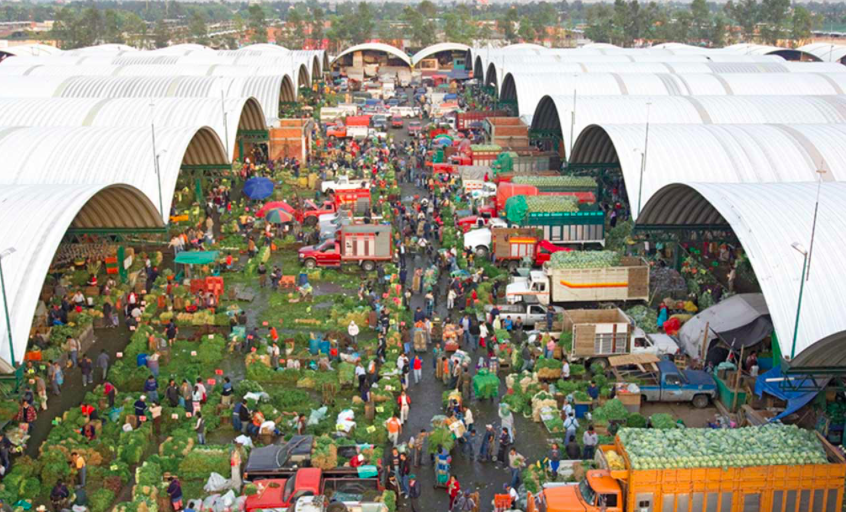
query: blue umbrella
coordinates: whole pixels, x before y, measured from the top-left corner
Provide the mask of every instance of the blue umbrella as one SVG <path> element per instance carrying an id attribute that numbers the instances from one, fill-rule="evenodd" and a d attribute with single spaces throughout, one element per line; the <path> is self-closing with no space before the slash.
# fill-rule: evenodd
<path id="1" fill-rule="evenodd" d="M 250 199 L 257 200 L 263 199 L 268 197 L 272 194 L 274 187 L 273 181 L 268 178 L 260 177 L 254 177 L 256 178 L 251 178 L 245 182 L 243 190 L 244 194 L 250 198 Z"/>

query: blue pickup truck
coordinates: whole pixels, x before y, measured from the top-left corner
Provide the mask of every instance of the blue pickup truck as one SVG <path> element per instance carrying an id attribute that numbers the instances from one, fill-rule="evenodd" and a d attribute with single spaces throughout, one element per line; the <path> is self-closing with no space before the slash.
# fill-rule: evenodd
<path id="1" fill-rule="evenodd" d="M 717 384 L 713 377 L 706 372 L 697 370 L 679 370 L 671 360 L 659 360 L 657 361 L 638 365 L 636 369 L 618 367 L 614 368 L 618 381 L 622 383 L 636 378 L 641 383 L 640 388 L 642 399 L 648 402 L 690 402 L 695 408 L 705 408 L 717 394 Z"/>

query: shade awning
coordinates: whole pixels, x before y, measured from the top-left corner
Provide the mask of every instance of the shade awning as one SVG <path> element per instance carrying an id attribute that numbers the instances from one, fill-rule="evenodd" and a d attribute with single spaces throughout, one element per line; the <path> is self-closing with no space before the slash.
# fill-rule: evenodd
<path id="1" fill-rule="evenodd" d="M 698 359 L 702 357 L 702 345 L 706 338 L 708 343 L 719 337 L 735 350 L 758 343 L 772 332 L 773 326 L 767 306 L 762 294 L 740 294 L 731 297 L 699 313 L 684 324 L 678 334 L 681 347 L 689 356 Z"/>
<path id="2" fill-rule="evenodd" d="M 777 364 L 774 368 L 757 377 L 754 390 L 756 395 L 761 396 L 765 393 L 772 395 L 779 399 L 787 402 L 787 406 L 784 411 L 770 420 L 770 422 L 781 419 L 797 411 L 816 397 L 821 390 L 826 387 L 831 378 L 824 378 L 816 379 L 815 385 L 813 390 L 806 389 L 796 390 L 792 390 L 787 386 L 784 385 L 783 378 L 789 378 L 800 381 L 806 379 L 810 382 L 815 381 L 811 377 L 801 376 L 793 376 L 787 377 L 783 376 L 780 365 Z"/>
<path id="3" fill-rule="evenodd" d="M 219 252 L 217 251 L 184 251 L 177 254 L 174 261 L 179 264 L 194 265 L 201 265 L 213 263 L 218 260 Z"/>

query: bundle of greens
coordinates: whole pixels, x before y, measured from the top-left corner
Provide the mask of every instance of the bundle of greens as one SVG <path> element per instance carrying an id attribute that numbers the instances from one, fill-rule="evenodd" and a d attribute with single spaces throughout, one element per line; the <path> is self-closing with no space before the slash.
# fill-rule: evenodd
<path id="1" fill-rule="evenodd" d="M 487 399 L 497 397 L 499 393 L 500 381 L 496 374 L 492 374 L 486 370 L 480 370 L 473 378 L 473 387 L 475 396 L 480 399 Z"/>
<path id="2" fill-rule="evenodd" d="M 620 265 L 621 258 L 620 253 L 613 251 L 560 251 L 552 254 L 549 263 L 549 267 L 558 270 L 604 268 L 616 266 Z"/>
<path id="3" fill-rule="evenodd" d="M 612 421 L 624 421 L 629 418 L 630 414 L 621 401 L 617 399 L 613 399 L 608 401 L 603 405 L 595 409 L 592 414 L 593 418 L 598 421 L 606 423 L 606 424 Z"/>

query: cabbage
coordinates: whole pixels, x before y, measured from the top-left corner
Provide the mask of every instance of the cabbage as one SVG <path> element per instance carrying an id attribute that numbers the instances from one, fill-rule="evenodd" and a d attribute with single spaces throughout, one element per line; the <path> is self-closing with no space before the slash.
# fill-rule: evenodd
<path id="1" fill-rule="evenodd" d="M 717 468 L 782 465 L 827 464 L 828 460 L 822 445 L 814 432 L 800 429 L 794 425 L 770 425 L 732 429 L 674 429 L 668 430 L 623 428 L 618 433 L 621 442 L 627 452 L 634 469 Z"/>

